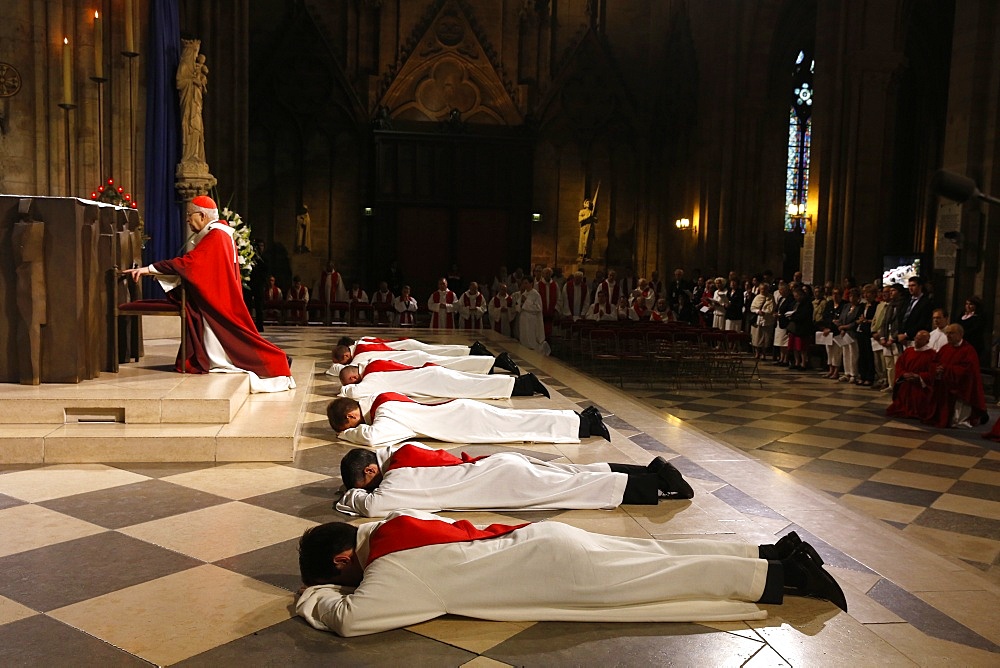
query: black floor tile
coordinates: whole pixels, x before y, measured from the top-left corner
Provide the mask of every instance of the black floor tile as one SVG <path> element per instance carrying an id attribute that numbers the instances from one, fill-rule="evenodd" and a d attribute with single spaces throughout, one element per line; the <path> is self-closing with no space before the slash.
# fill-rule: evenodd
<path id="1" fill-rule="evenodd" d="M 941 496 L 940 492 L 919 489 L 871 481 L 866 481 L 852 489 L 849 494 L 927 508 L 931 505 Z"/>
<path id="2" fill-rule="evenodd" d="M 776 441 L 760 447 L 760 449 L 772 452 L 782 453 L 814 458 L 817 458 L 829 452 L 830 448 L 816 446 Z M 746 430 L 742 429 L 736 433 L 742 433 Z"/>
<path id="3" fill-rule="evenodd" d="M 230 502 L 230 499 L 156 479 L 39 502 L 38 505 L 111 529 L 116 529 Z"/>
<path id="4" fill-rule="evenodd" d="M 949 494 L 955 494 L 995 502 L 1000 502 L 1000 486 L 970 482 L 959 480 L 948 491 Z"/>
<path id="5" fill-rule="evenodd" d="M 929 636 L 1000 654 L 1000 646 L 981 636 L 888 580 L 882 579 L 869 590 L 868 595 L 877 602 Z"/>
<path id="6" fill-rule="evenodd" d="M 339 477 L 329 479 L 245 499 L 244 503 L 269 509 L 280 513 L 314 521 L 319 523 L 344 520 L 343 516 L 331 507 L 340 495 L 341 482 Z"/>
<path id="7" fill-rule="evenodd" d="M 342 458 L 351 448 L 347 444 L 337 443 L 325 446 L 319 446 L 296 452 L 292 467 L 325 475 L 340 477 L 339 465 Z"/>
<path id="8" fill-rule="evenodd" d="M 685 623 L 578 623 L 548 622 L 534 625 L 484 653 L 486 657 L 515 666 L 543 666 L 547 668 L 577 668 L 581 666 L 648 666 L 667 665 L 683 657 L 681 663 L 689 665 L 708 665 L 725 655 L 736 665 L 743 665 L 761 648 L 758 643 L 735 635 L 718 632 L 700 625 Z"/>
<path id="9" fill-rule="evenodd" d="M 892 457 L 902 457 L 912 449 L 906 447 L 882 444 L 865 441 L 851 441 L 840 446 L 841 449 L 870 454 Z"/>
<path id="10" fill-rule="evenodd" d="M 740 490 L 730 485 L 726 485 L 714 491 L 713 495 L 722 500 L 731 507 L 742 513 L 757 516 L 781 520 L 785 519 L 783 515 L 768 506 L 746 494 Z"/>
<path id="11" fill-rule="evenodd" d="M 25 504 L 25 502 L 19 499 L 1 494 L 0 495 L 0 510 L 17 506 Z"/>
<path id="12" fill-rule="evenodd" d="M 200 561 L 115 532 L 111 531 L 15 554 L 0 558 L 0 571 L 4 576 L 0 581 L 0 594 L 36 610 L 48 611 L 200 565 Z"/>
<path id="13" fill-rule="evenodd" d="M 887 468 L 893 469 L 945 478 L 958 479 L 968 470 L 961 467 L 944 465 L 936 463 L 926 462 L 913 459 L 907 459 L 903 458 L 898 460 Z"/>
<path id="14" fill-rule="evenodd" d="M 151 665 L 143 660 L 90 635 L 47 616 L 38 615 L 0 626 L 0 665 L 13 667 L 18 666 L 66 666 L 103 668 L 109 666 L 121 667 L 142 666 L 147 667 Z"/>
<path id="15" fill-rule="evenodd" d="M 923 512 L 912 522 L 917 525 L 947 531 L 1000 541 L 1000 520 L 969 515 L 942 510 L 929 508 Z"/>
<path id="16" fill-rule="evenodd" d="M 817 459 L 802 466 L 797 470 L 806 471 L 827 475 L 833 475 L 862 480 L 866 480 L 879 471 L 880 469 L 872 467 L 829 460 L 823 460 Z"/>
<path id="17" fill-rule="evenodd" d="M 226 558 L 216 562 L 215 565 L 293 592 L 297 591 L 302 584 L 298 566 L 298 537 L 246 553 Z"/>
<path id="18" fill-rule="evenodd" d="M 365 666 L 395 668 L 403 666 L 460 666 L 477 657 L 477 655 L 405 630 L 399 630 L 359 637 L 341 638 L 332 633 L 317 631 L 299 618 L 293 618 L 185 660 L 174 666 L 215 668 L 221 666 L 313 666 L 324 668 L 332 666 Z"/>
<path id="19" fill-rule="evenodd" d="M 972 444 L 944 443 L 933 441 L 928 441 L 920 445 L 918 449 L 966 456 L 977 457 L 982 457 L 986 455 L 989 450 L 981 446 Z"/>

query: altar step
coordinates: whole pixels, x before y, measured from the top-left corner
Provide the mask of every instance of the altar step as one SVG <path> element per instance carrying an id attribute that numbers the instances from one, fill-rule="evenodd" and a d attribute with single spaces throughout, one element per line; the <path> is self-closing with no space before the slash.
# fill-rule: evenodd
<path id="1" fill-rule="evenodd" d="M 191 462 L 290 461 L 294 457 L 300 420 L 311 389 L 315 363 L 299 359 L 292 369 L 297 387 L 294 391 L 269 394 L 250 394 L 248 378 L 242 374 L 182 375 L 172 371 L 171 360 L 176 350 L 176 341 L 148 342 L 142 363 L 122 366 L 119 374 L 102 373 L 100 378 L 73 385 L 44 385 L 36 386 L 0 385 L 0 464 L 123 462 Z"/>

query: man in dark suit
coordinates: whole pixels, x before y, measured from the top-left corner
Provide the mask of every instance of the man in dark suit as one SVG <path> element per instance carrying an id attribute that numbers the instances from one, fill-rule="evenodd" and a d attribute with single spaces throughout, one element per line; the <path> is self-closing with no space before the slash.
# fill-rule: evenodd
<path id="1" fill-rule="evenodd" d="M 923 294 L 922 284 L 919 277 L 913 276 L 909 278 L 908 285 L 910 300 L 904 310 L 897 339 L 899 343 L 905 345 L 915 339 L 917 332 L 923 330 L 930 330 L 932 326 L 932 319 L 933 307 L 929 298 Z"/>

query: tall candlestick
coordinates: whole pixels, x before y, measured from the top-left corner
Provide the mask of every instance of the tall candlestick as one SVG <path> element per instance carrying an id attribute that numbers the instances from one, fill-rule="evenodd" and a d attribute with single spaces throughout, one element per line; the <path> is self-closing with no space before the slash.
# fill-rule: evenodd
<path id="1" fill-rule="evenodd" d="M 125 14 L 125 53 L 136 53 L 135 47 L 134 30 L 134 23 L 133 0 L 124 0 Z"/>
<path id="2" fill-rule="evenodd" d="M 63 55 L 63 102 L 66 104 L 72 104 L 73 100 L 73 93 L 72 56 L 68 38 L 64 36 Z"/>
<path id="3" fill-rule="evenodd" d="M 103 27 L 98 11 L 95 11 L 94 18 L 94 54 L 95 72 L 94 77 L 98 79 L 103 79 L 103 49 L 104 45 L 103 34 Z"/>

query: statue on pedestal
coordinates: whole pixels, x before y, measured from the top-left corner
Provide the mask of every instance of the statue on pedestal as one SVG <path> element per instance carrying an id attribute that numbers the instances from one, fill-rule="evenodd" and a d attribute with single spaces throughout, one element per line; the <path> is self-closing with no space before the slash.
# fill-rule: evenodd
<path id="1" fill-rule="evenodd" d="M 182 145 L 182 156 L 176 170 L 177 188 L 183 199 L 189 199 L 194 196 L 206 193 L 218 182 L 210 172 L 206 161 L 203 113 L 203 98 L 207 91 L 208 69 L 205 56 L 199 53 L 201 41 L 184 39 L 182 43 L 182 50 L 176 76 L 176 86 L 179 92 L 181 119 Z"/>
<path id="2" fill-rule="evenodd" d="M 303 253 L 311 252 L 311 221 L 307 206 L 304 203 L 298 210 L 296 218 L 296 252 Z"/>

